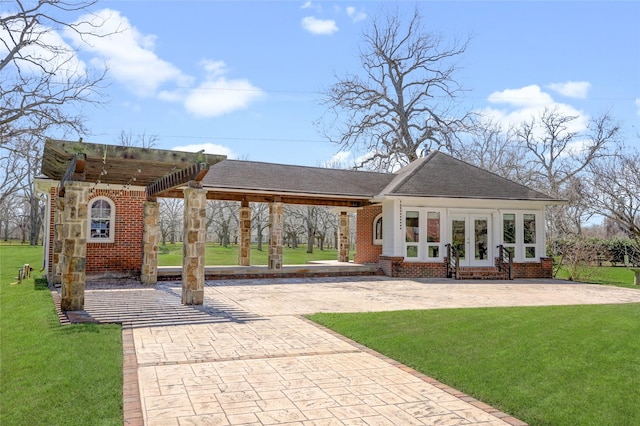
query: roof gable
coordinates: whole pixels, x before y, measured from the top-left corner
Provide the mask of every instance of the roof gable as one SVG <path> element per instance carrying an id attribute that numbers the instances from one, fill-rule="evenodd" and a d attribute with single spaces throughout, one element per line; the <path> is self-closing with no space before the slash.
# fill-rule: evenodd
<path id="1" fill-rule="evenodd" d="M 396 178 L 378 195 L 383 196 L 387 195 L 425 197 L 460 198 L 497 199 L 558 201 L 552 197 L 455 158 L 435 150 L 426 157 L 418 159 L 398 172 Z"/>

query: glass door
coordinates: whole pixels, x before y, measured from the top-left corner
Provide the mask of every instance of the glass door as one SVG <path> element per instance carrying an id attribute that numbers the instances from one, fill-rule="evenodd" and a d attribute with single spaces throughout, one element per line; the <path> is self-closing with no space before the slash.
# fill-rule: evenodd
<path id="1" fill-rule="evenodd" d="M 458 214 L 451 216 L 451 244 L 458 250 L 460 266 L 492 266 L 492 254 L 490 248 L 490 219 L 489 215 L 479 214 Z"/>

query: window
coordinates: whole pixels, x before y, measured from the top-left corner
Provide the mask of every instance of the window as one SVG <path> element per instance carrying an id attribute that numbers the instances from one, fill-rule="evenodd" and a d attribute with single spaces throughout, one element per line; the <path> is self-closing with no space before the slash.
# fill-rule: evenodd
<path id="1" fill-rule="evenodd" d="M 505 213 L 503 216 L 503 244 L 507 250 L 511 252 L 514 259 L 516 255 L 515 245 L 516 247 L 516 214 L 512 213 Z"/>
<path id="2" fill-rule="evenodd" d="M 536 219 L 535 214 L 523 214 L 523 240 L 524 246 L 525 258 L 531 259 L 536 257 Z"/>
<path id="3" fill-rule="evenodd" d="M 443 214 L 441 211 L 435 211 L 425 208 L 415 208 L 404 213 L 405 236 L 405 259 L 409 261 L 417 261 L 426 262 L 441 261 L 443 253 L 442 242 L 441 218 Z"/>
<path id="4" fill-rule="evenodd" d="M 375 218 L 375 219 L 373 223 L 373 244 L 376 245 L 382 245 L 383 241 L 383 236 L 382 229 L 383 231 L 383 226 L 382 213 Z"/>
<path id="5" fill-rule="evenodd" d="M 405 215 L 405 224 L 406 234 L 405 238 L 406 246 L 406 257 L 411 258 L 416 258 L 419 256 L 418 245 L 420 237 L 420 215 L 418 211 L 407 211 Z"/>
<path id="6" fill-rule="evenodd" d="M 503 227 L 503 244 L 507 250 L 513 253 L 513 257 L 520 261 L 535 260 L 539 257 L 538 243 L 537 220 L 537 214 L 533 212 L 525 213 L 504 213 L 502 217 Z"/>
<path id="7" fill-rule="evenodd" d="M 90 202 L 89 209 L 89 236 L 88 241 L 93 242 L 114 242 L 114 232 L 113 228 L 115 212 L 115 208 L 113 203 L 110 199 L 103 197 L 98 197 Z"/>
<path id="8" fill-rule="evenodd" d="M 427 258 L 439 258 L 440 256 L 440 212 L 427 212 Z"/>

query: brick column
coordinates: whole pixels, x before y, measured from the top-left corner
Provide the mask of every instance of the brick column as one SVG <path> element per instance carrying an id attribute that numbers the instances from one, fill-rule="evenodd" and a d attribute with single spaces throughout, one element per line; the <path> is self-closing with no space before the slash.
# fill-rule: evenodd
<path id="1" fill-rule="evenodd" d="M 239 210 L 239 238 L 238 263 L 241 266 L 250 266 L 251 229 L 251 208 L 243 205 Z"/>
<path id="2" fill-rule="evenodd" d="M 338 261 L 343 262 L 349 262 L 349 217 L 347 212 L 340 212 L 339 220 L 338 241 Z"/>
<path id="3" fill-rule="evenodd" d="M 82 310 L 84 306 L 84 296 L 86 280 L 86 243 L 88 231 L 88 184 L 83 182 L 68 182 L 65 186 L 64 208 L 62 232 L 63 236 L 61 271 L 61 310 L 66 311 Z"/>
<path id="4" fill-rule="evenodd" d="M 183 250 L 182 291 L 182 303 L 186 305 L 202 305 L 204 298 L 205 262 L 206 220 L 206 195 L 207 191 L 205 189 L 189 187 L 184 189 L 184 217 Z"/>
<path id="5" fill-rule="evenodd" d="M 55 200 L 53 234 L 53 240 L 51 245 L 52 253 L 52 265 L 50 265 L 49 277 L 49 282 L 59 288 L 61 284 L 62 256 L 63 242 L 64 204 L 64 197 L 56 197 Z"/>
<path id="6" fill-rule="evenodd" d="M 269 207 L 269 242 L 268 265 L 268 269 L 282 269 L 283 263 L 282 255 L 283 253 L 283 211 L 284 207 L 282 202 L 272 202 Z"/>
<path id="7" fill-rule="evenodd" d="M 159 205 L 157 201 L 148 201 L 143 204 L 143 254 L 141 272 L 141 283 L 152 285 L 157 283 L 158 247 L 160 231 L 159 230 Z"/>

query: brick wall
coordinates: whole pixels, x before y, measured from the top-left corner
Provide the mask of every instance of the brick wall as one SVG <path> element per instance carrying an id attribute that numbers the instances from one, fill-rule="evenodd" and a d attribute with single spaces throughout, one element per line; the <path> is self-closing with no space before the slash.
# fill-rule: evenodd
<path id="1" fill-rule="evenodd" d="M 139 275 L 141 269 L 142 257 L 143 209 L 143 204 L 146 200 L 145 191 L 125 190 L 113 190 L 95 189 L 89 197 L 89 205 L 95 197 L 103 196 L 112 200 L 115 206 L 114 243 L 87 243 L 86 266 L 86 273 L 97 275 L 111 274 L 134 275 Z M 49 272 L 53 266 L 53 230 L 54 210 L 56 194 L 56 188 L 52 188 L 50 192 L 51 198 L 51 204 L 49 266 Z"/>
<path id="2" fill-rule="evenodd" d="M 514 279 L 523 278 L 552 278 L 553 274 L 553 258 L 544 257 L 539 263 L 514 263 L 513 267 Z"/>
<path id="3" fill-rule="evenodd" d="M 409 278 L 442 278 L 446 277 L 446 264 L 443 262 L 404 262 L 404 257 L 380 256 L 379 259 L 379 264 L 385 275 L 394 277 Z"/>
<path id="4" fill-rule="evenodd" d="M 376 217 L 382 213 L 382 206 L 378 205 L 363 207 L 357 211 L 356 220 L 356 250 L 354 258 L 354 263 L 377 263 L 379 257 L 382 253 L 382 245 L 373 245 L 373 222 Z"/>

